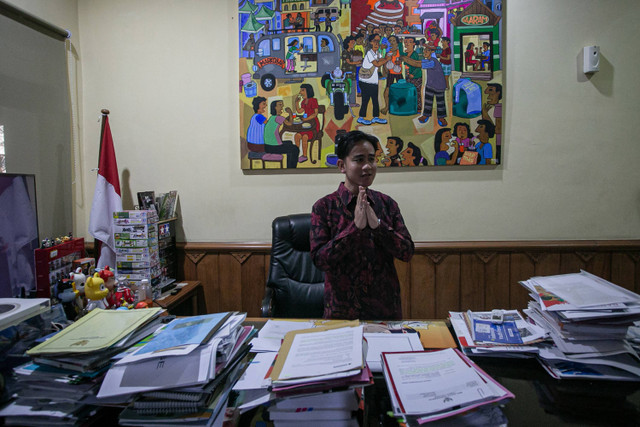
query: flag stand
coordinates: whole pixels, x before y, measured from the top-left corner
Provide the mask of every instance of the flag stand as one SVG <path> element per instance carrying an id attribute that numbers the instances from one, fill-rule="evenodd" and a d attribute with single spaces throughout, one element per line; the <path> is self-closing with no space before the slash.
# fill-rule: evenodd
<path id="1" fill-rule="evenodd" d="M 100 138 L 99 152 L 98 161 L 98 167 L 100 162 L 100 158 L 102 153 L 102 146 L 104 134 L 105 124 L 105 117 L 111 112 L 107 109 L 101 109 L 102 116 Z M 101 253 L 102 241 L 98 240 L 99 239 L 94 238 L 94 254 L 96 259 L 96 263 L 97 263 Z M 99 168 L 98 168 L 97 173 L 99 173 Z"/>

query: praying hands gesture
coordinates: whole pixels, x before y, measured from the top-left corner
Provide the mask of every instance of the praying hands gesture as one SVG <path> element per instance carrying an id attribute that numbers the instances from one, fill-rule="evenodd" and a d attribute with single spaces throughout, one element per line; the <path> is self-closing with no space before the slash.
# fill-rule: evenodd
<path id="1" fill-rule="evenodd" d="M 362 186 L 359 186 L 359 191 L 354 216 L 354 222 L 357 228 L 361 230 L 365 228 L 367 225 L 372 229 L 376 229 L 379 225 L 379 221 L 373 209 L 368 202 L 366 192 L 366 188 Z"/>

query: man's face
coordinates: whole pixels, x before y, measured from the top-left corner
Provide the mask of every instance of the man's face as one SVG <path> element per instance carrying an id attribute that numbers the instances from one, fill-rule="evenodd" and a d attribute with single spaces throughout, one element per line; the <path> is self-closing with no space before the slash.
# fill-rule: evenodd
<path id="1" fill-rule="evenodd" d="M 356 194 L 360 186 L 367 188 L 373 183 L 377 169 L 374 146 L 367 141 L 358 141 L 344 160 L 339 159 L 337 165 L 341 172 L 345 174 L 345 185 L 352 193 Z"/>
<path id="2" fill-rule="evenodd" d="M 258 108 L 258 113 L 264 113 L 266 111 L 267 103 L 266 101 L 261 101 Z"/>
<path id="3" fill-rule="evenodd" d="M 283 101 L 277 101 L 275 107 L 276 115 L 280 115 L 281 114 L 284 107 L 284 105 Z"/>
<path id="4" fill-rule="evenodd" d="M 488 134 L 486 132 L 485 126 L 484 124 L 479 124 L 475 130 L 478 134 L 483 136 Z"/>
<path id="5" fill-rule="evenodd" d="M 404 45 L 407 52 L 413 52 L 415 47 L 415 41 L 414 39 L 406 38 L 404 41 Z"/>
<path id="6" fill-rule="evenodd" d="M 485 90 L 484 92 L 487 96 L 487 103 L 494 105 L 498 103 L 499 101 L 499 93 L 496 89 L 496 88 L 492 86 L 488 86 Z"/>
<path id="7" fill-rule="evenodd" d="M 381 38 L 377 35 L 371 40 L 371 44 L 372 48 L 374 51 L 379 49 L 380 39 Z"/>
<path id="8" fill-rule="evenodd" d="M 397 155 L 397 145 L 396 141 L 392 139 L 388 139 L 386 145 L 386 147 L 389 153 L 389 155 L 394 156 L 392 155 Z"/>

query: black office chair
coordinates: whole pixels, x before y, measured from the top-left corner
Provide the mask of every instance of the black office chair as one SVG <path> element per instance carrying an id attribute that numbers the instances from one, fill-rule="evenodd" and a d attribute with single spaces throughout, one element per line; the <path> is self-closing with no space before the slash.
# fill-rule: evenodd
<path id="1" fill-rule="evenodd" d="M 310 256 L 310 241 L 309 237 L 311 221 L 311 214 L 294 214 L 273 219 L 272 227 L 272 244 L 269 274 L 262 303 L 261 313 L 262 317 L 293 318 L 321 318 L 324 310 L 324 273 L 315 267 Z"/>

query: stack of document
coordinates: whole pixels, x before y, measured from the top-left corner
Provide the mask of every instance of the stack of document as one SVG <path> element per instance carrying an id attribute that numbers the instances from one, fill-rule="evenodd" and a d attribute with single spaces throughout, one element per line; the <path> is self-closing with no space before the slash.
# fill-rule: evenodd
<path id="1" fill-rule="evenodd" d="M 94 416 L 99 409 L 97 405 L 96 394 L 113 355 L 123 351 L 159 327 L 161 309 L 130 310 L 130 311 L 96 309 L 26 353 L 32 357 L 32 361 L 15 368 L 17 383 L 14 401 L 0 411 L 0 417 L 6 417 L 5 422 L 9 424 L 31 425 L 36 424 L 68 424 L 81 423 L 87 416 Z"/>
<path id="2" fill-rule="evenodd" d="M 406 352 L 382 353 L 383 372 L 391 400 L 394 415 L 404 418 L 408 425 L 416 425 L 468 412 L 482 406 L 504 401 L 515 396 L 498 383 L 460 352 L 451 348 L 429 352 Z"/>
<path id="3" fill-rule="evenodd" d="M 535 277 L 520 283 L 530 291 L 531 300 L 525 312 L 531 321 L 548 331 L 555 345 L 541 348 L 539 354 L 539 360 L 553 377 L 574 377 L 640 381 L 640 364 L 637 354 L 625 339 L 629 328 L 640 319 L 640 295 L 623 288 L 585 271 L 579 273 L 540 277 Z"/>
<path id="4" fill-rule="evenodd" d="M 277 401 L 268 409 L 270 421 L 273 421 L 274 427 L 298 427 L 302 425 L 309 427 L 316 425 L 322 427 L 336 425 L 343 427 L 355 427 L 359 425 L 355 415 L 359 407 L 359 397 L 355 390 L 348 389 L 343 391 L 327 392 L 291 397 Z"/>
<path id="5" fill-rule="evenodd" d="M 354 406 L 349 394 L 333 395 L 337 390 L 344 391 L 367 385 L 372 384 L 372 375 L 365 361 L 363 342 L 363 325 L 333 328 L 325 327 L 293 331 L 286 334 L 271 373 L 272 390 L 277 399 L 277 403 L 269 408 L 269 413 L 276 417 L 280 425 L 312 424 L 323 425 L 351 425 L 356 421 L 353 412 Z M 302 401 L 308 407 L 317 407 L 325 410 L 296 411 L 291 408 L 298 408 Z M 303 396 L 304 400 L 294 400 Z"/>
<path id="6" fill-rule="evenodd" d="M 248 343 L 254 333 L 253 327 L 241 325 L 247 315 L 229 312 L 175 319 L 136 350 L 115 363 L 106 374 L 97 397 L 106 404 L 118 400 L 130 402 L 120 416 L 120 423 L 124 425 L 157 424 L 172 424 L 189 421 L 195 425 L 206 425 L 222 414 L 233 383 L 239 378 L 246 364 L 245 357 L 250 347 Z"/>
<path id="7" fill-rule="evenodd" d="M 466 355 L 481 355 L 497 357 L 533 357 L 539 352 L 540 344 L 548 338 L 548 334 L 545 329 L 527 322 L 517 310 L 500 310 L 501 316 L 499 320 L 493 319 L 492 312 L 450 312 L 450 321 L 462 350 Z"/>

